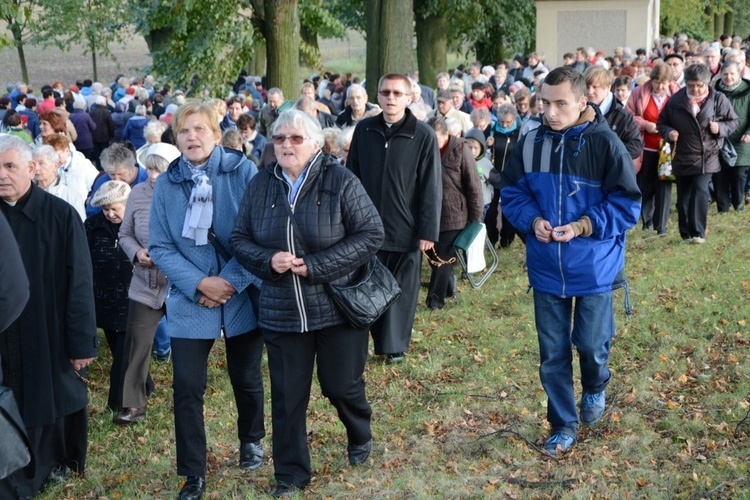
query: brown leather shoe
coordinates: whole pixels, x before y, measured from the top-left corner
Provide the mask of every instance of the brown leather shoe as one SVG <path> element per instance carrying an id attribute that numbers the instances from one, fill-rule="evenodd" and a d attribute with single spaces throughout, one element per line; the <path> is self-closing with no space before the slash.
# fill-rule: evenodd
<path id="1" fill-rule="evenodd" d="M 113 419 L 113 423 L 120 425 L 128 425 L 137 422 L 141 422 L 145 420 L 145 409 L 137 408 L 128 408 L 123 411 L 117 414 Z"/>

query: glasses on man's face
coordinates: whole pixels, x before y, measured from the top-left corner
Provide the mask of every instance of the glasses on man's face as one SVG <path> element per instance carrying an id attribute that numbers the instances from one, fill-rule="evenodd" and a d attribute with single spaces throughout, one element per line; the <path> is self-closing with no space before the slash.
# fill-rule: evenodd
<path id="1" fill-rule="evenodd" d="M 272 138 L 273 143 L 277 145 L 283 145 L 288 138 L 291 144 L 295 145 L 299 145 L 303 143 L 305 139 L 309 139 L 309 137 L 298 135 L 273 135 Z"/>
<path id="2" fill-rule="evenodd" d="M 385 89 L 387 90 L 379 90 L 378 93 L 379 95 L 387 98 L 388 97 L 392 94 L 396 99 L 408 94 L 401 91 L 395 90 L 389 90 Z"/>

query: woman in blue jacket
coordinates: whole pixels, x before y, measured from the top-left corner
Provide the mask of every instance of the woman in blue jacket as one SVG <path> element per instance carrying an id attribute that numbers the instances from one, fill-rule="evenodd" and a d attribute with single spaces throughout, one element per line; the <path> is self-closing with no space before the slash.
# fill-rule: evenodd
<path id="1" fill-rule="evenodd" d="M 229 251 L 229 239 L 245 188 L 258 169 L 239 152 L 217 147 L 221 136 L 218 116 L 209 104 L 186 104 L 174 116 L 173 126 L 181 155 L 156 182 L 149 225 L 149 252 L 153 261 L 169 279 L 170 287 L 166 301 L 169 316 L 168 331 L 171 338 L 174 369 L 174 407 L 178 474 L 189 477 L 180 493 L 180 499 L 199 499 L 205 490 L 206 458 L 206 440 L 203 416 L 204 395 L 207 379 L 207 359 L 215 340 L 225 335 L 227 367 L 236 399 L 238 414 L 237 424 L 240 443 L 240 466 L 249 471 L 262 465 L 263 453 L 260 441 L 264 435 L 263 412 L 263 388 L 260 367 L 263 343 L 248 290 L 261 282 L 238 263 Z"/>

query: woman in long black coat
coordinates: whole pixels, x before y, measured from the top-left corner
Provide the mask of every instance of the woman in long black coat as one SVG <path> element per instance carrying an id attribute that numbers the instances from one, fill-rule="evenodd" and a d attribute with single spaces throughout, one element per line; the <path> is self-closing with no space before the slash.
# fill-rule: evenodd
<path id="1" fill-rule="evenodd" d="M 120 181 L 108 181 L 98 189 L 90 205 L 103 208 L 102 212 L 90 217 L 85 221 L 85 225 L 93 267 L 94 291 L 97 327 L 103 329 L 112 357 L 108 405 L 112 411 L 119 412 L 122 400 L 122 364 L 128 308 L 128 290 L 132 276 L 132 265 L 125 253 L 119 248 L 118 233 L 124 215 L 126 203 L 131 189 L 127 183 Z"/>

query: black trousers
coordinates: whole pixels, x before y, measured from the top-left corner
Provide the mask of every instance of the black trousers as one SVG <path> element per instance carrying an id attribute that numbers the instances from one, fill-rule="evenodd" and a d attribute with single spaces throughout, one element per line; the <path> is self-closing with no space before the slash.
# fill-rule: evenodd
<path id="1" fill-rule="evenodd" d="M 694 237 L 698 237 L 705 238 L 708 208 L 710 199 L 708 186 L 712 176 L 711 174 L 700 174 L 691 176 L 679 176 L 676 181 L 677 185 L 677 201 L 679 224 L 679 231 L 682 238 L 687 239 Z"/>
<path id="2" fill-rule="evenodd" d="M 421 263 L 422 255 L 419 250 L 408 252 L 390 252 L 381 250 L 377 254 L 382 263 L 390 270 L 402 290 L 402 294 L 386 312 L 371 326 L 371 333 L 373 338 L 375 354 L 399 353 L 408 351 L 417 306 L 421 273 Z"/>
<path id="3" fill-rule="evenodd" d="M 641 217 L 644 228 L 653 228 L 661 234 L 666 233 L 671 205 L 672 182 L 660 180 L 658 174 L 658 163 L 659 151 L 644 150 L 642 167 L 637 176 L 637 182 L 642 194 L 642 202 Z"/>
<path id="4" fill-rule="evenodd" d="M 748 167 L 737 166 L 733 167 L 722 165 L 720 172 L 713 174 L 712 178 L 717 206 L 718 212 L 728 212 L 732 206 L 735 210 L 744 205 L 744 191 L 747 175 Z"/>
<path id="5" fill-rule="evenodd" d="M 370 421 L 372 412 L 366 397 L 363 375 L 367 355 L 368 339 L 368 330 L 357 330 L 347 324 L 304 333 L 296 332 L 289 333 L 262 331 L 267 346 L 272 398 L 273 454 L 275 477 L 278 482 L 302 488 L 310 482 L 311 468 L 307 439 L 306 420 L 314 364 L 317 357 L 317 373 L 322 392 L 336 409 L 340 420 L 345 426 L 349 444 L 362 445 L 371 439 Z"/>
<path id="6" fill-rule="evenodd" d="M 207 362 L 214 340 L 171 338 L 174 373 L 173 387 L 177 464 L 178 476 L 206 476 L 206 438 L 203 413 L 204 395 L 207 382 Z M 237 424 L 240 443 L 255 442 L 264 437 L 263 384 L 260 368 L 264 340 L 258 330 L 225 339 L 226 349 L 227 369 L 234 392 L 238 415 Z"/>
<path id="7" fill-rule="evenodd" d="M 137 301 L 129 300 L 128 317 L 124 345 L 122 387 L 122 408 L 145 408 L 147 394 L 152 390 L 154 385 L 149 373 L 152 346 L 156 329 L 165 312 L 165 307 L 154 309 Z"/>
<path id="8" fill-rule="evenodd" d="M 122 396 L 123 360 L 124 347 L 125 345 L 125 332 L 120 332 L 108 329 L 104 329 L 104 334 L 112 356 L 112 363 L 110 369 L 110 384 L 108 396 L 108 406 L 112 411 L 117 412 L 121 410 Z"/>
<path id="9" fill-rule="evenodd" d="M 444 264 L 440 266 L 436 266 L 430 263 L 432 269 L 427 300 L 427 307 L 442 308 L 444 305 L 446 296 L 456 291 L 453 288 L 453 266 L 450 264 Z M 456 252 L 453 243 L 461 231 L 455 230 L 453 231 L 444 231 L 440 233 L 438 241 L 435 243 L 434 252 L 438 257 L 444 261 L 448 261 L 456 256 Z"/>

